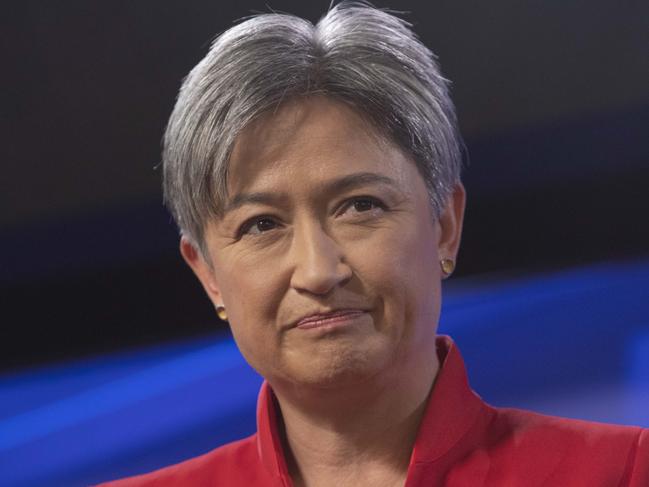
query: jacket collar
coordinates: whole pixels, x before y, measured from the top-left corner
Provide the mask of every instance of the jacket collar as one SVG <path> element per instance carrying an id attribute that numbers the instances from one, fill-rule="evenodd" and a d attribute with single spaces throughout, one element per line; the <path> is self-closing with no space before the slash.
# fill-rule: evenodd
<path id="1" fill-rule="evenodd" d="M 449 451 L 473 425 L 479 413 L 484 406 L 482 399 L 473 392 L 469 385 L 464 362 L 459 350 L 450 337 L 440 335 L 437 339 L 437 347 L 440 366 L 419 430 L 411 458 L 410 465 L 425 462 L 432 462 Z"/>
<path id="2" fill-rule="evenodd" d="M 281 442 L 281 435 L 279 429 L 279 420 L 277 400 L 268 382 L 265 379 L 260 390 L 257 405 L 257 448 L 260 460 L 268 472 L 275 478 L 279 477 L 283 485 L 290 486 L 291 484 L 285 457 Z"/>

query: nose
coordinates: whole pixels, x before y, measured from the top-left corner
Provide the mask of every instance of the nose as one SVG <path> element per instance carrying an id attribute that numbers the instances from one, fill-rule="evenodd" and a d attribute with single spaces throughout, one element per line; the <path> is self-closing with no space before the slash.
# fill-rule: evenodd
<path id="1" fill-rule="evenodd" d="M 337 286 L 345 283 L 351 278 L 352 272 L 350 267 L 345 261 L 343 249 L 325 230 L 319 223 L 313 222 L 295 229 L 291 250 L 293 265 L 293 272 L 291 278 L 291 287 L 301 292 L 306 292 L 316 295 L 325 295 L 329 293 Z"/>

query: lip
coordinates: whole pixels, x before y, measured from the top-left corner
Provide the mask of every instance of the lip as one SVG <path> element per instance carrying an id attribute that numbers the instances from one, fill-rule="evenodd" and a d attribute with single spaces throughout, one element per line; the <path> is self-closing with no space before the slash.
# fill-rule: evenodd
<path id="1" fill-rule="evenodd" d="M 366 313 L 366 311 L 361 309 L 341 309 L 328 312 L 318 313 L 306 316 L 301 318 L 296 322 L 295 327 L 303 330 L 326 327 L 330 328 L 345 325 L 355 318 Z"/>

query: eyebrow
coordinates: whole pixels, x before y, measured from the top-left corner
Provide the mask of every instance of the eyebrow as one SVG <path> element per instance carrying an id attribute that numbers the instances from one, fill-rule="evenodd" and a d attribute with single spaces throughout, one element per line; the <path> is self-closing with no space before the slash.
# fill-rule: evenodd
<path id="1" fill-rule="evenodd" d="M 358 187 L 375 184 L 383 184 L 397 188 L 397 182 L 388 176 L 367 172 L 362 172 L 360 173 L 354 173 L 335 180 L 327 184 L 325 191 L 334 193 L 346 191 Z"/>
<path id="2" fill-rule="evenodd" d="M 223 213 L 223 216 L 243 206 L 251 204 L 270 205 L 277 204 L 280 200 L 284 199 L 280 194 L 267 192 L 257 192 L 253 193 L 240 193 L 233 197 L 225 206 Z"/>
<path id="3" fill-rule="evenodd" d="M 361 172 L 348 175 L 334 180 L 325 184 L 324 193 L 341 193 L 358 187 L 376 184 L 382 184 L 397 188 L 397 182 L 388 176 L 367 172 Z M 276 205 L 287 198 L 285 193 L 265 192 L 256 192 L 252 193 L 240 193 L 234 196 L 226 205 L 223 211 L 223 216 L 243 206 L 251 204 L 270 205 Z"/>

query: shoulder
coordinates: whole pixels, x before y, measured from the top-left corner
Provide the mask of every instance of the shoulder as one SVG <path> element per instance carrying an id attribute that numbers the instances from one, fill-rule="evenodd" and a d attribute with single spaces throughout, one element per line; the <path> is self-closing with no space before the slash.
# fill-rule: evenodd
<path id="1" fill-rule="evenodd" d="M 202 485 L 258 485 L 264 475 L 263 467 L 259 461 L 256 449 L 256 434 L 247 438 L 224 445 L 205 454 L 149 473 L 101 484 L 100 487 L 152 487 Z"/>
<path id="2" fill-rule="evenodd" d="M 509 408 L 492 408 L 494 414 L 492 422 L 492 428 L 522 437 L 551 439 L 582 442 L 586 446 L 595 447 L 600 446 L 602 442 L 612 443 L 618 445 L 631 442 L 639 436 L 644 430 L 638 427 L 616 425 L 545 415 L 525 410 Z"/>
<path id="3" fill-rule="evenodd" d="M 612 485 L 631 486 L 649 485 L 649 430 L 636 427 L 614 425 L 549 416 L 516 409 L 495 409 L 489 429 L 490 455 L 497 464 L 516 464 L 523 470 L 542 472 L 562 485 L 601 485 L 604 479 Z M 569 483 L 572 478 L 576 483 Z"/>

